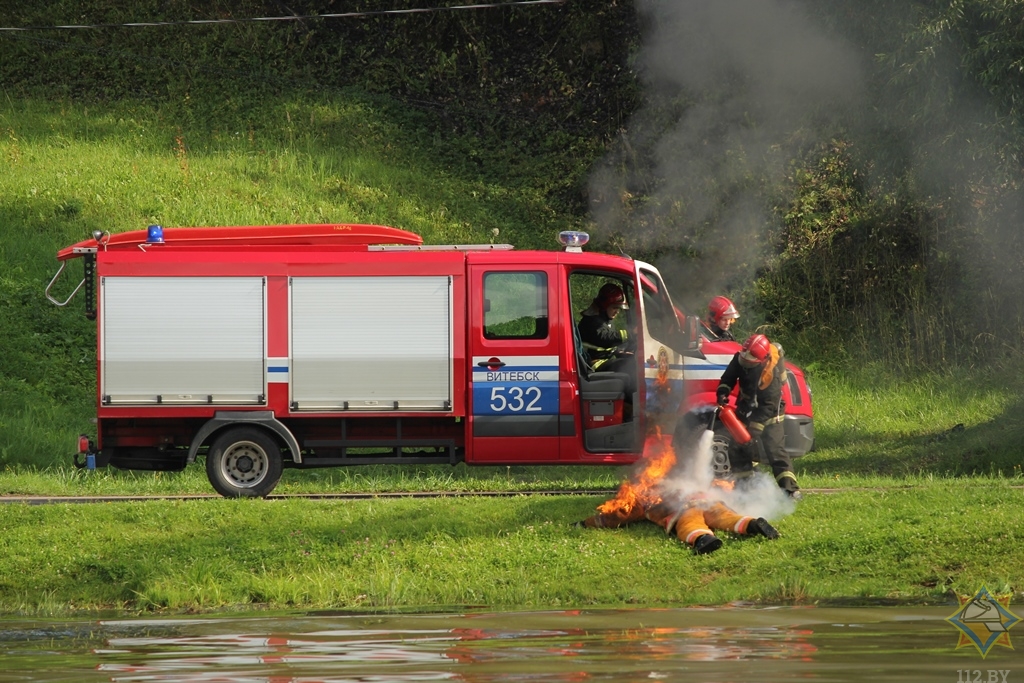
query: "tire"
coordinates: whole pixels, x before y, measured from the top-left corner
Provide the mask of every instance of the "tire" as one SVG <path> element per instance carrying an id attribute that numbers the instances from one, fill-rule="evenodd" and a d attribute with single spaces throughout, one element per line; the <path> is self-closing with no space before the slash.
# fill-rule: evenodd
<path id="1" fill-rule="evenodd" d="M 206 459 L 206 469 L 209 480 L 215 490 L 223 496 L 231 498 L 246 497 L 265 497 L 276 487 L 282 473 L 283 466 L 280 446 L 263 429 L 250 427 L 229 428 L 216 437 L 209 449 Z"/>
<path id="2" fill-rule="evenodd" d="M 705 432 L 712 423 L 713 413 L 706 410 L 701 412 L 692 411 L 681 417 L 677 422 L 673 438 L 673 442 L 676 447 L 677 458 L 693 457 L 696 448 Z M 716 477 L 727 477 L 732 471 L 729 452 L 732 441 L 730 434 L 722 426 L 716 426 L 711 446 L 711 466 Z"/>

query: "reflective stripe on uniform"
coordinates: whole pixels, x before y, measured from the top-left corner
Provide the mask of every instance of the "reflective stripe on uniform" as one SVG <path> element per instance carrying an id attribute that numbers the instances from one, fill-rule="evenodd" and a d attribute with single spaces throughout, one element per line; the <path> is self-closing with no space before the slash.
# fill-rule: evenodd
<path id="1" fill-rule="evenodd" d="M 712 531 L 707 528 L 703 527 L 695 530 L 688 534 L 685 540 L 687 544 L 692 546 L 695 542 L 700 536 L 709 535 L 713 535 Z"/>
<path id="2" fill-rule="evenodd" d="M 683 512 L 683 508 L 679 508 L 676 512 L 667 522 L 665 529 L 666 534 L 670 534 L 672 533 L 677 522 L 681 516 Z"/>

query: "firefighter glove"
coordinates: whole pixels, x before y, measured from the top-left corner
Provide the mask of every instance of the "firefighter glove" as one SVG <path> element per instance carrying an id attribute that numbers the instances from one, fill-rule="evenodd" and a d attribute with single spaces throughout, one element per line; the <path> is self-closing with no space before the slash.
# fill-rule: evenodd
<path id="1" fill-rule="evenodd" d="M 718 405 L 723 406 L 728 404 L 728 392 L 719 391 L 717 394 L 717 401 Z"/>

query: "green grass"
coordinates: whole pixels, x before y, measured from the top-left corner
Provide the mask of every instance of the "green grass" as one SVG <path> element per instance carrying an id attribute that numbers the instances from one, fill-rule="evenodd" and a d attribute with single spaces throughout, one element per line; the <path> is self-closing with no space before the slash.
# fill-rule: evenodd
<path id="1" fill-rule="evenodd" d="M 615 530 L 574 529 L 570 523 L 590 514 L 603 497 L 528 496 L 499 499 L 312 501 L 214 500 L 46 506 L 8 505 L 0 510 L 0 612 L 43 614 L 105 609 L 191 611 L 247 608 L 436 609 L 471 606 L 502 608 L 716 604 L 739 600 L 773 603 L 891 599 L 918 602 L 946 601 L 951 591 L 970 594 L 983 584 L 1000 593 L 1019 589 L 1023 578 L 1018 552 L 1024 533 L 1016 522 L 1022 491 L 1004 484 L 965 485 L 955 482 L 934 482 L 918 489 L 809 495 L 794 514 L 776 522 L 783 537 L 773 542 L 724 534 L 726 546 L 711 556 L 698 557 L 649 522 Z"/>
<path id="2" fill-rule="evenodd" d="M 811 377 L 816 415 L 817 451 L 799 463 L 804 481 L 826 487 L 830 478 L 852 484 L 858 481 L 895 481 L 967 476 L 1021 479 L 1024 455 L 1019 448 L 1024 431 L 1019 367 L 998 370 L 942 371 L 902 379 L 867 370 L 828 373 Z"/>

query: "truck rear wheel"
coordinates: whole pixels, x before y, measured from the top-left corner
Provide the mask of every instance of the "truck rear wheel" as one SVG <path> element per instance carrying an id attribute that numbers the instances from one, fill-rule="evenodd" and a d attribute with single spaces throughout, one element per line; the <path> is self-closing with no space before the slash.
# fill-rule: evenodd
<path id="1" fill-rule="evenodd" d="M 283 467 L 280 447 L 264 430 L 251 427 L 239 427 L 226 430 L 214 439 L 206 457 L 206 468 L 209 481 L 217 492 L 226 497 L 262 497 L 270 494 L 280 479 Z"/>

